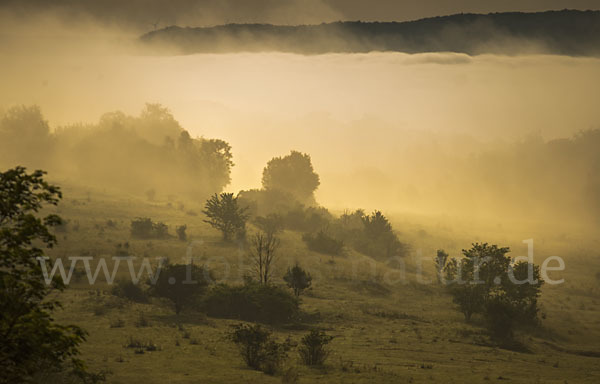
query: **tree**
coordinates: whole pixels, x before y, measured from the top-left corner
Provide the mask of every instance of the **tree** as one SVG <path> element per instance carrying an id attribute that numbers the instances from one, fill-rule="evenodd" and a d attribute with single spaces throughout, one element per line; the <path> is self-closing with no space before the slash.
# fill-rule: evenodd
<path id="1" fill-rule="evenodd" d="M 272 233 L 257 232 L 252 239 L 251 244 L 250 256 L 252 261 L 254 273 L 258 278 L 258 282 L 261 284 L 266 285 L 270 282 L 272 275 L 272 270 L 276 255 L 275 256 L 276 251 L 280 244 L 279 238 Z"/>
<path id="2" fill-rule="evenodd" d="M 230 241 L 234 235 L 244 231 L 246 222 L 249 216 L 246 207 L 240 207 L 238 203 L 238 198 L 234 197 L 233 193 L 221 193 L 220 195 L 216 194 L 206 201 L 204 213 L 209 219 L 204 221 L 222 232 L 224 241 Z"/>
<path id="3" fill-rule="evenodd" d="M 75 357 L 79 354 L 78 347 L 85 339 L 86 334 L 81 328 L 71 325 L 65 326 L 55 323 L 51 314 L 61 303 L 48 297 L 51 292 L 64 290 L 64 283 L 56 278 L 46 285 L 39 259 L 45 256 L 41 246 L 51 249 L 56 243 L 56 238 L 50 230 L 61 223 L 60 217 L 51 214 L 40 218 L 38 214 L 45 205 L 57 205 L 62 196 L 59 188 L 46 182 L 43 177 L 45 173 L 38 170 L 28 174 L 24 167 L 17 167 L 0 173 L 0 367 L 0 382 L 20 383 L 44 367 L 53 370 L 62 370 L 68 362 L 81 374 L 85 373 L 83 363 Z"/>
<path id="4" fill-rule="evenodd" d="M 306 289 L 310 287 L 312 282 L 312 278 L 310 274 L 300 267 L 297 262 L 294 267 L 288 269 L 286 274 L 284 275 L 283 279 L 291 289 L 293 289 L 295 296 L 298 297 Z"/>
<path id="5" fill-rule="evenodd" d="M 524 261 L 516 263 L 507 255 L 511 249 L 494 245 L 474 243 L 471 249 L 463 251 L 464 258 L 459 261 L 452 259 L 448 262 L 445 268 L 447 280 L 455 280 L 448 286 L 454 302 L 458 305 L 468 322 L 474 314 L 482 314 L 493 337 L 506 340 L 512 338 L 513 330 L 517 325 L 536 325 L 538 311 L 537 300 L 540 294 L 543 282 L 540 278 L 539 267 Z"/>
<path id="6" fill-rule="evenodd" d="M 204 268 L 196 266 L 192 264 L 173 264 L 162 268 L 155 284 L 151 284 L 151 292 L 156 296 L 166 298 L 172 302 L 177 315 L 186 307 L 195 302 L 206 289 L 210 282 L 212 282 L 212 277 L 209 271 Z"/>
<path id="7" fill-rule="evenodd" d="M 263 171 L 262 182 L 264 190 L 280 190 L 291 194 L 302 203 L 312 203 L 314 200 L 314 192 L 320 184 L 319 177 L 314 171 L 310 156 L 297 151 L 291 151 L 289 155 L 282 157 L 275 157 L 269 161 Z"/>
<path id="8" fill-rule="evenodd" d="M 302 338 L 301 343 L 302 344 L 298 351 L 304 364 L 311 366 L 318 366 L 323 365 L 329 353 L 325 346 L 330 343 L 333 337 L 325 334 L 323 331 L 313 330 Z"/>

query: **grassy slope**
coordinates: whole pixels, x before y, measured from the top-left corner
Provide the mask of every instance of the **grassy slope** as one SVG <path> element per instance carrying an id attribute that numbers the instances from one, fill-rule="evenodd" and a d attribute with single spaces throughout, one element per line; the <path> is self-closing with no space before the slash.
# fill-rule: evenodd
<path id="1" fill-rule="evenodd" d="M 563 286 L 545 287 L 542 300 L 543 310 L 547 315 L 543 329 L 532 336 L 519 336 L 533 353 L 522 353 L 490 347 L 481 326 L 465 324 L 460 313 L 455 310 L 449 297 L 436 285 L 417 283 L 413 261 L 407 264 L 407 284 L 385 284 L 398 273 L 355 252 L 334 259 L 308 251 L 300 239 L 300 234 L 285 231 L 276 279 L 280 281 L 285 266 L 298 260 L 314 275 L 314 288 L 303 298 L 302 307 L 309 312 L 319 311 L 322 319 L 317 325 L 335 336 L 327 366 L 321 369 L 309 369 L 299 364 L 296 353 L 291 350 L 288 365 L 297 367 L 301 382 L 363 383 L 420 382 L 456 383 L 497 381 L 502 378 L 519 383 L 597 383 L 600 379 L 600 358 L 577 356 L 576 351 L 600 350 L 600 292 L 597 287 L 598 254 L 585 253 L 581 245 L 571 247 L 571 255 L 564 254 L 568 268 L 562 275 L 567 281 Z M 92 368 L 112 370 L 109 382 L 131 383 L 141 379 L 146 383 L 213 383 L 280 382 L 280 378 L 268 376 L 245 368 L 235 348 L 225 337 L 234 321 L 207 318 L 200 314 L 188 313 L 177 318 L 164 303 L 140 304 L 123 303 L 108 294 L 109 286 L 101 283 L 91 287 L 81 280 L 61 295 L 66 307 L 56 316 L 59 321 L 79 324 L 91 333 L 83 349 L 83 357 Z M 239 280 L 240 254 L 237 247 L 220 244 L 218 233 L 203 223 L 199 206 L 177 209 L 177 202 L 146 202 L 136 198 L 119 197 L 94 191 L 89 195 L 83 190 L 66 189 L 66 198 L 57 211 L 70 221 L 69 231 L 59 235 L 60 245 L 52 251 L 53 255 L 70 256 L 90 253 L 97 256 L 113 254 L 117 243 L 130 242 L 132 253 L 138 256 L 167 256 L 174 262 L 184 262 L 187 245 L 174 238 L 163 241 L 131 240 L 129 234 L 129 221 L 136 216 L 146 216 L 166 222 L 173 234 L 175 225 L 186 224 L 192 240 L 202 240 L 193 253 L 216 271 L 221 280 Z M 489 240 L 524 251 L 519 230 L 510 231 L 497 226 L 461 225 L 459 230 L 447 219 L 405 217 L 396 223 L 404 238 L 430 259 L 437 247 L 444 247 L 454 255 L 472 241 Z M 135 354 L 133 349 L 123 347 L 131 338 L 159 345 L 160 351 Z M 545 250 L 557 251 L 556 236 L 541 236 L 535 254 L 547 256 Z M 275 329 L 276 336 L 298 341 L 306 331 Z M 115 229 L 105 226 L 108 218 L 118 223 Z M 124 327 L 111 328 L 118 318 L 123 321 Z M 425 268 L 430 279 L 433 265 L 427 262 Z M 149 326 L 136 325 L 142 317 L 149 321 Z M 227 260 L 231 268 L 228 276 L 222 260 Z M 185 214 L 192 208 L 199 216 Z M 80 230 L 72 228 L 77 220 Z"/>

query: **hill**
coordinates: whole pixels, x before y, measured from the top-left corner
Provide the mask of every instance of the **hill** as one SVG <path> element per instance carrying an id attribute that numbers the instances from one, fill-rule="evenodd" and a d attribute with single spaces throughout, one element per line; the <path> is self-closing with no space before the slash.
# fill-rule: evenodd
<path id="1" fill-rule="evenodd" d="M 262 24 L 230 24 L 210 27 L 188 28 L 173 26 L 143 34 L 140 39 L 143 45 L 157 49 L 164 53 L 188 54 L 201 53 L 257 52 L 275 51 L 305 54 L 346 53 L 362 53 L 374 51 L 391 51 L 411 53 L 430 52 L 456 52 L 470 54 L 499 53 L 504 54 L 541 53 L 580 56 L 598 56 L 600 52 L 600 11 L 563 10 L 532 13 L 459 14 L 407 22 L 367 22 L 355 21 L 293 26 Z"/>
<path id="2" fill-rule="evenodd" d="M 440 285 L 419 282 L 413 257 L 407 257 L 406 281 L 397 283 L 398 270 L 352 250 L 343 255 L 332 257 L 310 251 L 302 241 L 300 233 L 287 230 L 281 234 L 282 246 L 274 284 L 283 285 L 281 277 L 287 266 L 298 261 L 313 274 L 313 288 L 302 297 L 301 308 L 315 319 L 302 327 L 279 326 L 273 329 L 277 338 L 297 343 L 309 328 L 323 329 L 335 337 L 331 345 L 331 354 L 325 367 L 312 369 L 299 364 L 296 349 L 290 350 L 287 364 L 298 372 L 301 383 L 316 382 L 388 383 L 393 382 L 492 382 L 509 379 L 511 383 L 552 382 L 596 383 L 599 376 L 597 352 L 599 334 L 598 319 L 598 290 L 595 286 L 595 253 L 558 245 L 555 235 L 549 234 L 536 250 L 542 256 L 561 248 L 569 267 L 564 276 L 568 283 L 557 287 L 546 286 L 543 293 L 543 329 L 519 336 L 529 351 L 506 350 L 491 344 L 480 322 L 467 324 Z M 142 377 L 146 383 L 237 382 L 281 382 L 279 378 L 248 369 L 243 363 L 235 346 L 227 336 L 239 321 L 212 318 L 192 309 L 176 316 L 169 304 L 155 299 L 146 303 L 134 303 L 111 295 L 112 286 L 105 283 L 102 272 L 95 285 L 90 285 L 80 264 L 74 274 L 74 280 L 60 298 L 66 305 L 57 316 L 58 322 L 79 324 L 89 332 L 88 342 L 83 345 L 82 357 L 93 370 L 110 370 L 109 383 L 129 383 Z M 128 254 L 142 258 L 167 257 L 174 263 L 186 262 L 191 244 L 197 261 L 214 271 L 217 281 L 238 284 L 244 271 L 244 259 L 236 246 L 222 243 L 219 233 L 204 223 L 201 215 L 191 216 L 164 200 L 146 201 L 132 196 L 116 196 L 102 191 L 65 185 L 65 198 L 56 211 L 70 223 L 59 237 L 59 246 L 51 251 L 52 256 L 90 255 L 92 272 L 103 257 L 111 267 L 114 261 L 109 256 L 126 243 Z M 402 229 L 403 237 L 427 257 L 433 255 L 437 246 L 444 245 L 454 255 L 480 237 L 511 245 L 519 255 L 522 232 L 515 230 L 509 234 L 493 225 L 445 223 L 436 218 L 406 218 L 394 222 Z M 167 224 L 171 234 L 175 226 L 185 223 L 188 227 L 189 244 L 172 237 L 161 240 L 134 239 L 129 233 L 130 220 L 139 216 L 148 216 Z M 432 261 L 422 263 L 428 280 L 435 280 Z M 118 270 L 118 280 L 128 278 L 128 269 L 124 266 Z M 131 347 L 137 343 L 148 346 L 145 352 Z M 185 202 L 195 211 L 201 207 Z"/>

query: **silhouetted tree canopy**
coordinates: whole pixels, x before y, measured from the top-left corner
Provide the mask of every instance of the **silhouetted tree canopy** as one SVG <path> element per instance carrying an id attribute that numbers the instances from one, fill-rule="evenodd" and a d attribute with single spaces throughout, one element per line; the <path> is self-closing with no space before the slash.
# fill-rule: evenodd
<path id="1" fill-rule="evenodd" d="M 269 161 L 263 171 L 262 181 L 262 185 L 265 190 L 279 190 L 291 194 L 298 200 L 303 203 L 310 203 L 314 202 L 314 192 L 320 184 L 319 177 L 314 171 L 310 156 L 296 151 L 291 151 L 289 155 L 282 157 L 275 157 Z"/>
<path id="2" fill-rule="evenodd" d="M 65 326 L 57 324 L 52 317 L 52 312 L 60 306 L 60 302 L 48 296 L 54 290 L 64 290 L 64 283 L 56 278 L 46 285 L 40 263 L 37 259 L 45 256 L 42 247 L 51 248 L 56 244 L 56 237 L 51 233 L 51 228 L 61 223 L 60 217 L 51 214 L 41 218 L 38 212 L 48 205 L 57 205 L 62 196 L 59 188 L 46 182 L 42 171 L 27 172 L 22 166 L 0 173 L 0 367 L 0 383 L 24 383 L 32 375 L 44 369 L 59 370 L 66 369 L 64 364 L 69 364 L 81 373 L 85 373 L 82 362 L 76 358 L 79 346 L 85 339 L 85 332 L 77 326 Z"/>
<path id="3" fill-rule="evenodd" d="M 474 243 L 470 249 L 463 251 L 464 258 L 457 260 L 452 257 L 444 267 L 445 274 L 445 282 L 455 302 L 468 321 L 476 314 L 482 314 L 492 335 L 500 341 L 512 340 L 513 330 L 518 326 L 529 326 L 537 324 L 539 309 L 537 303 L 544 282 L 540 277 L 539 267 L 524 261 L 514 262 L 508 255 L 510 248 L 484 243 Z"/>
<path id="4" fill-rule="evenodd" d="M 245 233 L 245 226 L 248 216 L 246 207 L 241 207 L 238 203 L 238 198 L 234 197 L 233 193 L 222 193 L 220 194 L 214 194 L 211 198 L 206 201 L 203 212 L 208 218 L 205 222 L 222 232 L 224 241 L 228 241 L 233 239 L 235 235 Z"/>

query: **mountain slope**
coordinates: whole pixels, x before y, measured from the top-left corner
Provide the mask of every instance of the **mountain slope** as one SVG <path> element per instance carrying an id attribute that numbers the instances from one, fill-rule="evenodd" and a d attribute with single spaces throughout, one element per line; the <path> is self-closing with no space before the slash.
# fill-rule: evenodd
<path id="1" fill-rule="evenodd" d="M 151 32 L 139 37 L 142 43 L 166 53 L 211 53 L 276 51 L 306 54 L 341 53 L 357 53 L 375 51 L 394 51 L 411 53 L 452 51 L 470 54 L 497 53 L 509 54 L 532 53 L 545 53 L 580 56 L 598 56 L 600 52 L 600 11 L 586 11 L 564 10 L 533 13 L 462 14 L 424 19 L 408 22 L 340 22 L 316 25 L 287 26 L 263 24 L 231 24 L 211 27 L 185 28 L 174 26 Z"/>

